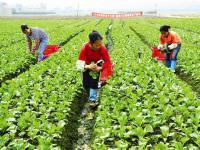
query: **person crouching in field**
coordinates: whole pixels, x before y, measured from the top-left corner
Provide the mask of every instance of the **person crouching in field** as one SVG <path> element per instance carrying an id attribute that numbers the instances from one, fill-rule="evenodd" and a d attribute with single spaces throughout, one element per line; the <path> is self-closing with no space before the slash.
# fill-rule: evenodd
<path id="1" fill-rule="evenodd" d="M 157 48 L 165 53 L 165 61 L 166 59 L 165 65 L 173 72 L 175 72 L 177 56 L 180 50 L 181 46 L 181 39 L 179 35 L 175 32 L 174 31 L 170 31 L 169 32 L 170 26 L 164 25 L 160 27 L 160 33 L 161 31 L 160 38 L 160 44 Z M 172 53 L 171 55 L 169 54 Z"/>
<path id="2" fill-rule="evenodd" d="M 48 42 L 48 37 L 46 33 L 41 29 L 37 28 L 33 28 L 33 27 L 30 28 L 26 25 L 21 25 L 21 29 L 24 34 L 26 34 L 27 37 L 28 47 L 31 53 L 34 54 L 37 49 L 38 51 L 38 62 L 42 61 L 45 58 L 43 54 L 44 51 L 46 46 L 47 46 Z M 32 49 L 32 39 L 35 40 L 35 45 Z"/>
<path id="3" fill-rule="evenodd" d="M 83 45 L 80 51 L 77 62 L 76 61 L 77 70 L 82 71 L 82 81 L 84 89 L 88 90 L 89 92 L 89 101 L 92 102 L 96 102 L 97 98 L 97 93 L 98 85 L 100 74 L 102 67 L 98 66 L 98 62 L 103 59 L 104 63 L 111 63 L 110 60 L 110 58 L 108 52 L 106 48 L 102 43 L 102 36 L 96 31 L 92 31 L 89 35 L 89 42 L 88 42 L 84 44 Z"/>

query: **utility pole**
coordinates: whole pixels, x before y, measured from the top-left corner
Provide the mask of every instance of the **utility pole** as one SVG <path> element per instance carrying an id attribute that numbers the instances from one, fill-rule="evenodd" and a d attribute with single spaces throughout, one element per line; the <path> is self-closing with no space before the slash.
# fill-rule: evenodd
<path id="1" fill-rule="evenodd" d="M 158 6 L 159 5 L 155 4 L 155 8 L 156 16 L 158 16 Z"/>
<path id="2" fill-rule="evenodd" d="M 79 0 L 77 2 L 77 18 L 79 15 Z"/>

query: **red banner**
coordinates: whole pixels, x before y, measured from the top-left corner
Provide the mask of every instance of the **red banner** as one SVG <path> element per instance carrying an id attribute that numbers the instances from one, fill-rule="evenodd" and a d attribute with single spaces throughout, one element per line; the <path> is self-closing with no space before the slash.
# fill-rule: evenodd
<path id="1" fill-rule="evenodd" d="M 92 12 L 92 16 L 102 18 L 129 18 L 139 16 L 143 16 L 143 12 L 141 11 L 137 12 L 135 12 L 123 14 L 108 14 L 100 13 Z"/>

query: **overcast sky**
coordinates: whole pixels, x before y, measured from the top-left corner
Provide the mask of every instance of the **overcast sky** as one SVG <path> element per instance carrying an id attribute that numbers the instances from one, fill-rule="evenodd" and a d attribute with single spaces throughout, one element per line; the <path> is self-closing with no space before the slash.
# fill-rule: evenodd
<path id="1" fill-rule="evenodd" d="M 162 11 L 163 10 L 174 10 L 172 9 L 182 10 L 187 9 L 196 11 L 200 10 L 200 0 L 34 0 L 36 1 L 30 0 L 0 0 L 0 2 L 5 2 L 9 4 L 10 5 L 15 5 L 16 3 L 31 7 L 33 6 L 37 6 L 41 3 L 47 5 L 47 8 L 54 8 L 56 7 L 61 8 L 70 7 L 77 8 L 77 4 L 79 3 L 79 4 L 80 9 L 84 9 L 86 10 L 90 9 L 97 10 L 114 10 L 112 9 L 123 10 L 127 9 L 130 10 L 155 10 L 155 6 L 157 3 L 158 10 Z"/>

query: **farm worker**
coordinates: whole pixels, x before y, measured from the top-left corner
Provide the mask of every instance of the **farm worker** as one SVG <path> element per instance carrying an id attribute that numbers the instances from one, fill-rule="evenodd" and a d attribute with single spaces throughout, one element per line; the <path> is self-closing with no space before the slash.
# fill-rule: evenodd
<path id="1" fill-rule="evenodd" d="M 33 28 L 33 27 L 30 28 L 26 25 L 21 25 L 21 29 L 24 34 L 26 34 L 27 37 L 28 47 L 31 53 L 34 54 L 37 49 L 38 51 L 38 62 L 42 61 L 45 58 L 43 54 L 44 51 L 46 46 L 47 46 L 48 42 L 48 37 L 46 33 L 41 29 L 37 28 Z M 32 39 L 35 40 L 35 45 L 32 49 Z"/>
<path id="2" fill-rule="evenodd" d="M 160 43 L 158 47 L 159 50 L 164 49 L 162 48 L 166 47 L 165 56 L 165 61 L 166 59 L 165 65 L 173 72 L 175 72 L 177 56 L 180 50 L 181 46 L 181 39 L 177 33 L 172 31 L 169 31 L 170 27 L 171 26 L 164 25 L 160 27 L 160 33 L 161 31 L 160 38 Z M 170 59 L 170 52 L 172 52 L 171 57 Z"/>
<path id="3" fill-rule="evenodd" d="M 82 81 L 84 89 L 88 90 L 89 92 L 89 102 L 95 103 L 97 99 L 97 93 L 99 78 L 102 67 L 98 66 L 98 62 L 103 59 L 104 63 L 111 63 L 110 60 L 110 58 L 108 52 L 106 48 L 102 43 L 102 36 L 96 31 L 92 31 L 89 35 L 89 42 L 85 43 L 82 47 L 79 54 L 78 59 L 76 63 L 77 69 L 78 70 L 82 72 Z"/>

